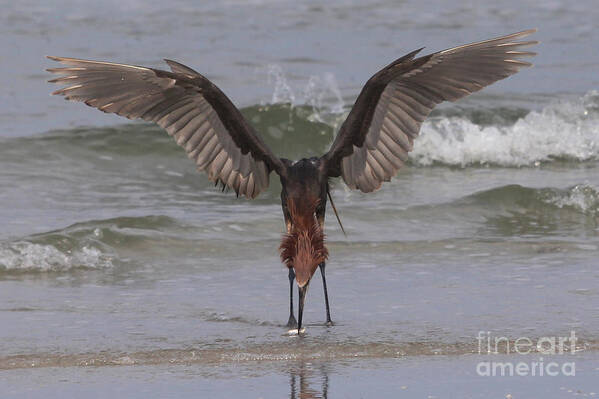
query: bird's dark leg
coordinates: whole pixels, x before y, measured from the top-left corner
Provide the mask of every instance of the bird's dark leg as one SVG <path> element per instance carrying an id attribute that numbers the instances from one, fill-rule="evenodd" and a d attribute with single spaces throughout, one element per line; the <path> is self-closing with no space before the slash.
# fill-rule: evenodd
<path id="1" fill-rule="evenodd" d="M 326 284 L 325 271 L 326 264 L 324 262 L 318 265 L 321 272 L 323 283 L 327 318 L 326 325 L 331 327 L 333 324 L 330 315 L 330 309 L 329 305 L 327 288 Z M 326 189 L 323 193 L 321 200 L 316 210 L 316 215 L 318 222 L 323 230 L 324 232 L 324 226 L 326 210 L 326 193 L 328 193 L 328 185 Z"/>
<path id="2" fill-rule="evenodd" d="M 303 311 L 305 299 L 305 295 L 307 291 L 308 286 L 307 282 L 303 287 L 298 286 L 299 298 L 298 320 L 298 336 L 301 332 L 302 323 L 303 315 Z"/>
<path id="3" fill-rule="evenodd" d="M 294 315 L 293 302 L 293 282 L 295 278 L 295 273 L 292 267 L 289 270 L 290 299 L 290 314 L 288 322 L 286 327 L 293 328 L 297 328 L 297 323 L 296 319 Z M 281 193 L 281 198 L 282 208 L 286 226 L 287 234 L 291 234 L 292 229 L 291 218 L 288 211 L 287 206 L 287 201 L 284 189 Z"/>
<path id="4" fill-rule="evenodd" d="M 324 262 L 319 265 L 319 267 L 321 272 L 324 290 L 324 294 L 326 307 L 327 326 L 331 326 L 334 324 L 333 323 L 330 316 L 330 310 L 328 298 L 327 288 L 326 284 L 325 271 L 326 264 Z"/>
<path id="5" fill-rule="evenodd" d="M 297 323 L 296 319 L 294 315 L 293 300 L 293 282 L 295 278 L 295 273 L 293 269 L 294 268 L 289 268 L 289 273 L 290 295 L 290 313 L 289 320 L 287 324 L 287 327 L 291 328 L 295 328 L 297 327 Z"/>

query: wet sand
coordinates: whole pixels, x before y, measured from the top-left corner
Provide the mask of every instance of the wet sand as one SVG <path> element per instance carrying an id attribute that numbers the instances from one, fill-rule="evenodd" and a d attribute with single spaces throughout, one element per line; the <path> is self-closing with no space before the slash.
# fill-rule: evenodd
<path id="1" fill-rule="evenodd" d="M 546 399 L 559 398 L 599 397 L 599 365 L 597 351 L 545 358 L 544 362 L 576 362 L 576 376 L 503 376 L 487 377 L 478 375 L 476 369 L 480 361 L 513 362 L 538 362 L 538 356 L 490 356 L 472 355 L 450 356 L 411 356 L 382 359 L 348 359 L 329 361 L 319 359 L 307 360 L 263 360 L 226 362 L 215 364 L 140 365 L 96 367 L 58 367 L 6 370 L 0 371 L 2 398 L 102 398 L 112 397 L 131 398 L 159 397 L 166 398 L 373 398 L 381 397 L 432 398 L 542 398 Z"/>

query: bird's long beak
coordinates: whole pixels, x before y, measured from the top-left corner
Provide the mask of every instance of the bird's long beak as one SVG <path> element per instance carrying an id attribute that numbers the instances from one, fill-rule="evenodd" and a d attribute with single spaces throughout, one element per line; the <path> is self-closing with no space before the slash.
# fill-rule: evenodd
<path id="1" fill-rule="evenodd" d="M 305 298 L 309 283 L 306 283 L 304 286 L 300 287 L 298 285 L 299 299 L 298 321 L 298 334 L 299 336 L 301 330 L 302 324 L 303 311 Z"/>

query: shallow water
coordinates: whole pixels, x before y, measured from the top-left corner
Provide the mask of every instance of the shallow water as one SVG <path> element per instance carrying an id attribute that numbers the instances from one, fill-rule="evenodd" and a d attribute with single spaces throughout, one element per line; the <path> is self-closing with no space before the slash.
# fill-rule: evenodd
<path id="1" fill-rule="evenodd" d="M 420 385 L 407 396 L 482 397 L 520 393 L 524 397 L 569 397 L 568 389 L 591 395 L 596 374 L 599 343 L 599 122 L 597 10 L 593 2 L 563 3 L 504 2 L 493 6 L 452 3 L 301 4 L 292 8 L 288 2 L 226 3 L 213 7 L 182 1 L 168 9 L 160 3 L 115 2 L 116 15 L 103 7 L 62 1 L 58 8 L 20 2 L 6 6 L 0 23 L 2 103 L 0 149 L 0 370 L 3 390 L 16 397 L 54 397 L 66 386 L 72 396 L 94 390 L 100 398 L 114 392 L 108 383 L 118 376 L 119 386 L 130 398 L 140 387 L 127 381 L 160 381 L 145 388 L 155 393 L 174 381 L 181 387 L 170 396 L 185 397 L 200 389 L 214 397 L 259 387 L 263 397 L 280 397 L 308 383 L 304 397 L 369 396 L 363 375 L 376 382 L 382 397 Z M 332 193 L 348 234 L 345 238 L 329 210 L 326 229 L 330 258 L 326 272 L 335 327 L 326 327 L 320 275 L 314 276 L 304 313 L 308 331 L 303 338 L 285 336 L 288 307 L 287 275 L 276 250 L 283 228 L 279 199 L 280 184 L 273 174 L 269 190 L 252 202 L 216 190 L 162 130 L 149 124 L 133 123 L 48 96 L 45 53 L 158 66 L 160 57 L 177 59 L 199 69 L 223 88 L 278 155 L 293 159 L 325 152 L 363 82 L 380 67 L 411 49 L 427 44 L 433 50 L 534 26 L 540 29 L 534 38 L 542 40 L 534 67 L 463 101 L 437 108 L 424 125 L 407 168 L 373 195 L 351 192 L 338 180 Z M 479 331 L 512 338 L 578 335 L 578 352 L 572 356 L 585 371 L 571 379 L 483 379 L 475 374 Z M 36 377 L 28 391 L 22 383 L 30 374 Z M 218 382 L 234 375 L 232 386 Z M 413 382 L 396 383 L 397 374 Z"/>

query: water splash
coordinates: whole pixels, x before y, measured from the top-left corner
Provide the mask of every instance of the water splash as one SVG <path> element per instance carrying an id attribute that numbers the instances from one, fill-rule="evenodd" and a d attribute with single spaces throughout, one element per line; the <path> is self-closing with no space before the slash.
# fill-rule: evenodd
<path id="1" fill-rule="evenodd" d="M 267 66 L 267 82 L 274 86 L 271 100 L 271 104 L 290 104 L 291 108 L 298 107 L 311 107 L 312 113 L 306 118 L 312 122 L 328 123 L 334 127 L 343 119 L 345 111 L 345 106 L 335 75 L 329 72 L 325 73 L 321 76 L 315 75 L 310 76 L 307 82 L 303 88 L 293 88 L 289 83 L 281 66 L 276 64 L 272 64 Z"/>
<path id="2" fill-rule="evenodd" d="M 274 64 L 267 65 L 267 80 L 268 84 L 274 85 L 274 88 L 271 100 L 272 104 L 284 103 L 295 104 L 295 94 L 289 85 L 284 75 L 282 68 L 278 65 Z"/>
<path id="3" fill-rule="evenodd" d="M 314 75 L 310 77 L 307 85 L 304 90 L 304 98 L 303 103 L 311 106 L 314 112 L 311 116 L 315 119 L 311 121 L 326 122 L 322 119 L 320 111 L 325 110 L 331 114 L 342 114 L 344 111 L 344 103 L 335 76 L 331 73 L 325 73 L 322 77 Z"/>

